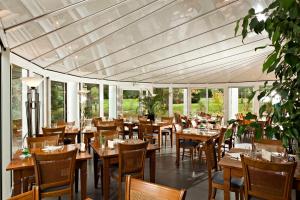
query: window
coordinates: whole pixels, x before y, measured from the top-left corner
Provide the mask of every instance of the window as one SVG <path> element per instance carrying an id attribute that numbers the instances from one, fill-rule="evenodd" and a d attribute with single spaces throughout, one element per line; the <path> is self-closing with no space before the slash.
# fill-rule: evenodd
<path id="1" fill-rule="evenodd" d="M 54 123 L 58 121 L 66 121 L 66 83 L 55 81 L 51 81 L 51 123 Z"/>
<path id="2" fill-rule="evenodd" d="M 23 84 L 20 78 L 22 77 L 26 77 L 28 72 L 27 70 L 22 69 L 22 68 L 15 65 L 12 65 L 12 69 L 11 94 L 11 101 L 12 123 L 12 153 L 14 153 L 18 148 L 19 150 L 22 146 L 22 139 L 26 132 L 24 130 L 23 126 L 26 127 L 26 120 L 22 121 L 23 115 L 25 115 L 26 111 L 24 109 L 26 99 L 27 89 L 27 85 Z"/>
<path id="3" fill-rule="evenodd" d="M 207 103 L 206 96 L 206 90 L 205 88 L 203 89 L 192 89 L 191 92 L 191 114 L 194 115 L 201 112 L 206 112 L 207 109 L 206 108 Z"/>
<path id="4" fill-rule="evenodd" d="M 253 88 L 251 87 L 239 87 L 238 90 L 238 112 L 241 113 L 245 114 L 253 111 L 253 101 L 248 102 L 248 98 L 249 98 L 253 91 Z"/>
<path id="5" fill-rule="evenodd" d="M 184 95 L 185 97 L 184 93 L 185 93 L 187 89 L 177 88 L 173 88 L 173 111 L 174 113 L 185 114 L 184 111 Z"/>
<path id="6" fill-rule="evenodd" d="M 86 101 L 85 114 L 87 118 L 89 118 L 98 117 L 100 114 L 100 108 L 99 89 L 99 85 L 97 84 L 83 84 L 83 87 L 87 89 L 89 92 L 86 97 L 87 97 Z"/>
<path id="7" fill-rule="evenodd" d="M 213 88 L 215 89 L 208 89 L 208 113 L 214 115 L 224 115 L 224 90 L 222 89 L 218 89 Z"/>
<path id="8" fill-rule="evenodd" d="M 137 90 L 123 90 L 123 102 L 122 100 L 123 117 L 126 118 L 137 119 L 139 106 L 139 96 L 140 92 Z"/>
<path id="9" fill-rule="evenodd" d="M 164 109 L 162 109 L 158 112 L 157 113 L 157 117 L 166 116 L 168 116 L 169 100 L 169 89 L 167 88 L 154 88 L 153 91 L 154 94 L 159 95 L 162 97 L 162 101 L 164 101 L 160 104 L 163 104 Z"/>
<path id="10" fill-rule="evenodd" d="M 104 85 L 104 92 L 103 90 L 104 94 L 104 116 L 108 118 L 109 116 L 109 85 Z"/>

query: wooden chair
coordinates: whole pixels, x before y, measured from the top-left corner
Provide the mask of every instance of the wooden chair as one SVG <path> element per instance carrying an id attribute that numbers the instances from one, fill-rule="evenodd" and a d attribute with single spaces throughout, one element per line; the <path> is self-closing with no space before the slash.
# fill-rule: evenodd
<path id="1" fill-rule="evenodd" d="M 281 140 L 262 139 L 256 140 L 255 138 L 253 141 L 253 145 L 254 144 L 256 149 L 260 149 L 264 148 L 266 150 L 273 152 L 284 152 L 285 148 L 284 148 Z"/>
<path id="2" fill-rule="evenodd" d="M 115 124 L 117 127 L 117 129 L 119 133 L 119 135 L 121 135 L 123 139 L 125 139 L 125 135 L 129 135 L 129 132 L 127 131 L 125 131 L 124 123 L 124 119 L 114 119 Z"/>
<path id="3" fill-rule="evenodd" d="M 54 135 L 52 136 L 36 137 L 27 137 L 27 140 L 28 148 L 42 148 L 46 145 L 54 145 L 54 146 L 58 145 L 59 137 L 58 135 Z"/>
<path id="4" fill-rule="evenodd" d="M 75 163 L 76 159 L 77 149 L 71 151 L 47 154 L 33 154 L 34 167 L 35 173 L 35 178 L 37 186 L 39 186 L 40 194 L 41 198 L 48 197 L 59 197 L 65 194 L 69 194 L 71 200 L 73 199 L 73 186 L 75 170 Z"/>
<path id="5" fill-rule="evenodd" d="M 48 136 L 59 135 L 59 141 L 64 141 L 65 127 L 66 126 L 61 126 L 63 127 L 53 128 L 42 128 L 43 134 L 44 135 L 39 135 L 42 136 Z"/>
<path id="6" fill-rule="evenodd" d="M 245 198 L 246 200 L 254 198 L 273 200 L 287 200 L 291 199 L 291 191 L 293 183 L 293 179 L 295 170 L 297 164 L 296 162 L 278 163 L 270 162 L 254 159 L 241 155 L 241 158 L 243 167 L 243 171 L 245 182 Z"/>
<path id="7" fill-rule="evenodd" d="M 33 186 L 33 189 L 27 192 L 20 194 L 16 196 L 14 196 L 8 199 L 9 200 L 39 200 L 39 188 L 37 186 Z"/>
<path id="8" fill-rule="evenodd" d="M 151 121 L 140 121 L 139 125 L 139 129 L 138 138 L 143 140 L 147 141 L 152 144 L 155 144 L 155 136 L 153 136 L 159 134 L 156 132 L 154 132 L 154 128 Z"/>
<path id="9" fill-rule="evenodd" d="M 208 199 L 215 199 L 216 194 L 216 190 L 219 189 L 224 190 L 224 184 L 223 173 L 222 171 L 218 171 L 217 158 L 215 150 L 215 144 L 213 140 L 208 140 L 205 144 L 206 164 L 207 162 L 208 176 L 209 190 Z M 239 200 L 239 195 L 240 193 L 240 198 L 243 199 L 243 179 L 239 178 L 232 177 L 231 180 L 231 186 L 230 191 L 235 192 L 235 198 Z"/>
<path id="10" fill-rule="evenodd" d="M 222 147 L 224 146 L 223 142 L 224 144 L 224 137 L 227 130 L 227 128 L 222 127 L 220 130 L 219 136 L 218 137 L 215 141 L 217 145 L 218 163 L 220 161 L 223 156 Z"/>
<path id="11" fill-rule="evenodd" d="M 95 127 L 99 125 L 100 122 L 102 122 L 102 117 L 96 117 L 92 119 L 92 123 Z"/>
<path id="12" fill-rule="evenodd" d="M 56 122 L 56 123 L 58 127 L 65 126 L 66 124 L 67 123 L 63 120 L 60 120 Z"/>
<path id="13" fill-rule="evenodd" d="M 123 182 L 126 175 L 130 175 L 136 178 L 140 179 L 144 179 L 144 166 L 146 154 L 147 150 L 148 142 L 142 142 L 144 143 L 134 144 L 124 144 L 120 143 L 118 146 L 119 154 L 119 160 L 118 175 L 116 176 L 118 183 L 118 196 L 120 200 L 122 196 L 122 182 Z"/>
<path id="14" fill-rule="evenodd" d="M 186 190 L 181 189 L 181 190 L 164 186 L 152 183 L 146 182 L 142 180 L 131 178 L 131 176 L 126 176 L 125 196 L 125 200 L 142 200 L 140 199 L 149 200 L 167 199 L 172 200 L 184 200 L 186 195 Z"/>
<path id="15" fill-rule="evenodd" d="M 173 121 L 174 117 L 161 117 L 161 121 L 164 122 L 168 123 L 168 124 L 172 125 L 172 127 L 168 128 L 162 130 L 162 137 L 166 138 L 165 139 L 165 142 L 164 143 L 166 147 L 167 135 L 171 136 L 170 137 L 170 140 L 171 148 L 173 147 Z M 163 142 L 163 139 L 162 140 Z"/>

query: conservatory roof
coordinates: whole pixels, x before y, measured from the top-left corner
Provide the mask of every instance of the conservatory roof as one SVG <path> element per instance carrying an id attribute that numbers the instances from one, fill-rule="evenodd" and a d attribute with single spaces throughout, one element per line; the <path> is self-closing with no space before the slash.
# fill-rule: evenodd
<path id="1" fill-rule="evenodd" d="M 272 0 L 164 0 L 30 0 L 26 1 L 14 0 L 0 0 L 0 13 L 1 23 L 8 46 L 13 53 L 47 70 L 88 78 L 119 81 L 159 83 L 209 83 L 242 82 L 270 80 L 274 80 L 274 75 L 267 75 L 262 73 L 261 66 L 265 58 L 271 50 L 270 48 L 254 51 L 255 47 L 271 43 L 265 35 L 256 35 L 251 33 L 243 43 L 239 32 L 235 38 L 234 33 L 235 22 L 245 15 L 250 7 L 254 7 L 258 11 L 262 11 Z"/>

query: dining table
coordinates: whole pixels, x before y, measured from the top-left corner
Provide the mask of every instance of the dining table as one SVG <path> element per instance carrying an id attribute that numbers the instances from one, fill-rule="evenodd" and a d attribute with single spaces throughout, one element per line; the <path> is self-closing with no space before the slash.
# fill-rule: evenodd
<path id="1" fill-rule="evenodd" d="M 183 129 L 183 130 L 176 133 L 176 166 L 179 167 L 180 165 L 179 159 L 180 157 L 180 141 L 183 140 L 189 140 L 196 141 L 205 142 L 211 139 L 216 138 L 217 138 L 219 134 L 219 130 L 215 129 L 207 129 L 189 128 L 185 128 L 187 129 Z"/>
<path id="2" fill-rule="evenodd" d="M 240 158 L 231 156 L 232 154 L 236 154 L 237 155 L 245 153 L 249 153 L 250 150 L 246 148 L 237 148 L 237 147 L 230 149 L 230 151 L 218 162 L 219 166 L 223 169 L 224 178 L 224 200 L 229 200 L 230 198 L 230 181 L 232 177 L 243 177 L 243 173 L 242 164 Z M 293 184 L 293 188 L 296 189 L 296 194 L 297 198 L 296 199 L 300 198 L 299 192 L 300 190 L 300 162 L 298 158 L 296 158 L 297 164 L 297 166 L 294 175 Z M 261 145 L 261 148 L 264 149 L 264 145 Z"/>
<path id="3" fill-rule="evenodd" d="M 30 155 L 26 156 L 23 155 L 22 150 L 18 150 L 13 154 L 12 159 L 6 168 L 6 171 L 12 171 L 13 177 L 13 191 L 12 195 L 14 196 L 28 191 L 28 181 L 30 177 L 34 177 L 34 164 L 33 159 Z M 87 161 L 93 157 L 87 152 L 82 152 L 78 151 L 76 156 L 75 179 L 75 192 L 78 192 L 78 174 L 80 171 L 80 179 L 81 199 L 85 199 L 87 196 Z M 67 145 L 64 145 L 60 148 L 56 150 L 50 151 L 46 151 L 42 148 L 38 148 L 30 149 L 30 153 L 35 153 L 48 154 L 60 152 L 65 152 L 73 150 L 77 147 L 79 149 L 79 144 L 71 144 Z"/>
<path id="4" fill-rule="evenodd" d="M 109 200 L 110 180 L 111 175 L 110 170 L 111 166 L 118 163 L 118 158 L 119 154 L 118 150 L 117 145 L 113 148 L 104 147 L 104 149 L 98 142 L 97 142 L 90 143 L 94 153 L 93 160 L 94 158 L 94 176 L 95 186 L 97 185 L 98 181 L 98 163 L 101 159 L 103 167 L 103 170 L 102 177 L 101 177 L 103 181 L 102 189 L 103 193 L 102 192 L 103 198 L 105 200 Z M 156 151 L 160 149 L 157 145 L 149 144 L 148 144 L 146 156 L 146 158 L 150 158 L 149 159 L 150 183 L 151 182 L 155 183 L 156 171 Z M 142 140 L 136 139 L 128 139 L 123 142 L 131 144 L 129 143 L 135 144 L 141 142 L 142 142 Z"/>

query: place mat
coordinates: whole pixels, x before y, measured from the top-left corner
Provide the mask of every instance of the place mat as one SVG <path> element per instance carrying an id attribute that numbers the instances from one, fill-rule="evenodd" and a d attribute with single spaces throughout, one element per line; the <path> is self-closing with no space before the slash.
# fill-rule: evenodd
<path id="1" fill-rule="evenodd" d="M 240 160 L 241 160 L 240 155 L 240 153 L 227 153 L 228 156 L 233 159 Z"/>

